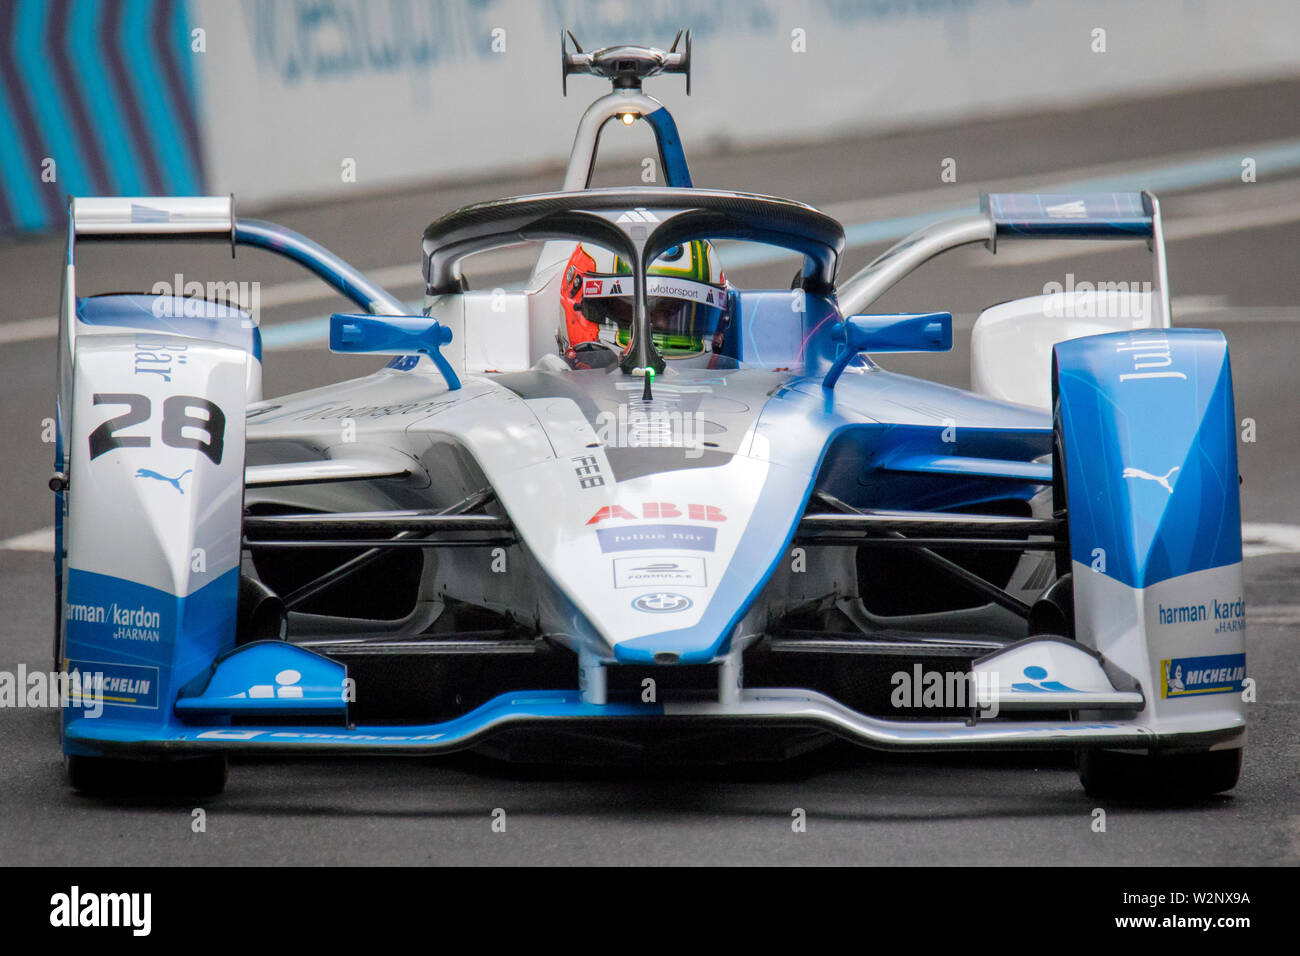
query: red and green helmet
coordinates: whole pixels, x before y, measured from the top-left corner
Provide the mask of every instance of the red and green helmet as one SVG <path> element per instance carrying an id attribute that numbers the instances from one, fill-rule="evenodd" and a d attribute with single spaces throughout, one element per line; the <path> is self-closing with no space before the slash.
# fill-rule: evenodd
<path id="1" fill-rule="evenodd" d="M 646 275 L 647 311 L 655 348 L 666 359 L 694 357 L 711 350 L 713 337 L 727 315 L 729 298 L 725 278 L 710 244 L 704 240 L 695 240 L 666 249 L 652 264 Z M 630 340 L 634 308 L 632 269 L 623 259 L 603 249 L 578 244 L 564 271 L 561 292 L 568 349 L 572 349 L 584 342 L 598 342 L 616 349 L 625 349 Z"/>

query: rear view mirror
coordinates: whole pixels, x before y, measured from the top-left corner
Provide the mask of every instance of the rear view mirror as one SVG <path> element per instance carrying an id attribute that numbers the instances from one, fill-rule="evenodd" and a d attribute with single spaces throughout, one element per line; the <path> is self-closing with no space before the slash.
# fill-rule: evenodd
<path id="1" fill-rule="evenodd" d="M 833 340 L 843 336 L 843 343 L 838 346 L 836 357 L 823 381 L 823 387 L 833 388 L 844 369 L 853 358 L 860 353 L 897 352 L 935 352 L 952 350 L 952 316 L 948 311 L 916 314 L 857 315 L 848 317 L 832 329 Z"/>
<path id="2" fill-rule="evenodd" d="M 450 390 L 460 389 L 459 378 L 439 349 L 452 341 L 453 331 L 429 316 L 378 316 L 363 314 L 336 313 L 331 316 L 329 348 L 334 353 L 406 355 L 411 354 L 427 355 L 442 374 Z"/>

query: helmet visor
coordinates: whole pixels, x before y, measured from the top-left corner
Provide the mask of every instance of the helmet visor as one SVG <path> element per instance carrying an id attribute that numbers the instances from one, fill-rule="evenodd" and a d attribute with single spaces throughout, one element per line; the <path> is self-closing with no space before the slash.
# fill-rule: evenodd
<path id="1" fill-rule="evenodd" d="M 646 280 L 648 322 L 656 349 L 667 359 L 691 357 L 710 351 L 714 333 L 726 312 L 727 292 L 723 287 L 688 279 L 665 276 L 648 276 Z M 601 276 L 588 275 L 585 279 L 583 296 L 580 307 L 584 317 L 598 326 L 600 339 L 625 348 L 630 340 L 634 315 L 633 280 L 629 275 Z"/>

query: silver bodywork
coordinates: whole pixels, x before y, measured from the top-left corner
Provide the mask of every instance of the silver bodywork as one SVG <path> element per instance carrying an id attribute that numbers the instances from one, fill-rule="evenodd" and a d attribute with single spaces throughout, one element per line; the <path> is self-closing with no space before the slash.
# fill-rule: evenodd
<path id="1" fill-rule="evenodd" d="M 194 339 L 188 376 L 238 421 L 237 451 L 189 497 L 139 498 L 131 546 L 141 556 L 132 582 L 185 598 L 200 586 L 183 568 L 194 550 L 216 546 L 216 569 L 243 577 L 284 601 L 288 641 L 330 660 L 473 658 L 488 663 L 558 652 L 577 690 L 511 692 L 419 729 L 390 724 L 316 732 L 305 729 L 174 727 L 147 742 L 162 750 L 272 749 L 430 752 L 468 746 L 509 727 L 546 721 L 592 727 L 611 720 L 665 719 L 812 728 L 885 749 L 1111 746 L 1138 750 L 1240 746 L 1245 717 L 1234 697 L 1163 700 L 1160 663 L 1187 651 L 1154 632 L 1150 596 L 1062 561 L 1064 527 L 1053 511 L 1052 414 L 888 372 L 863 355 L 829 388 L 821 378 L 834 354 L 801 353 L 797 366 L 718 360 L 714 351 L 649 376 L 645 357 L 629 368 L 574 369 L 555 349 L 561 272 L 573 242 L 550 239 L 523 291 L 502 294 L 457 291 L 459 262 L 443 278 L 427 245 L 425 316 L 451 337 L 359 379 L 260 401 L 260 366 L 252 354 Z M 73 208 L 60 348 L 60 417 L 75 450 L 99 423 L 89 393 L 117 389 L 113 361 L 139 346 L 78 317 L 72 239 L 199 235 L 283 246 L 376 317 L 400 313 L 394 298 L 300 236 L 269 238 L 264 224 L 240 223 L 228 199 L 77 201 Z M 819 689 L 750 683 L 757 653 L 779 662 L 810 654 L 829 661 L 832 676 L 864 662 L 942 660 L 984 678 L 965 713 L 936 721 L 868 714 Z M 997 238 L 990 217 L 961 218 L 915 233 L 834 290 L 807 296 L 823 313 L 795 317 L 805 345 L 866 306 L 915 267 L 947 249 Z M 600 128 L 617 115 L 651 120 L 670 171 L 662 218 L 681 213 L 684 164 L 664 107 L 635 87 L 601 97 L 582 118 L 562 193 L 540 199 L 569 202 L 588 185 Z M 73 572 L 113 573 L 105 554 L 107 498 L 141 488 L 122 454 L 93 467 L 119 469 L 100 486 L 74 450 L 67 561 Z M 879 575 L 860 552 L 902 543 L 936 575 L 927 592 L 966 585 L 985 596 L 961 604 L 871 603 Z M 388 554 L 410 554 L 413 578 L 364 586 L 404 594 L 388 614 L 361 612 L 360 573 Z M 1079 629 L 1077 642 L 1028 625 L 1063 568 L 1082 582 L 1059 627 Z M 996 537 L 1011 558 L 997 587 L 943 554 Z M 72 738 L 104 752 L 140 743 L 118 725 L 80 721 Z M 629 702 L 616 679 L 634 668 L 659 670 L 665 694 Z M 1169 325 L 1163 242 L 1153 198 L 1158 322 Z M 1206 572 L 1226 595 L 1240 592 L 1240 562 Z M 678 694 L 669 675 L 691 666 L 708 669 L 708 679 Z M 1206 584 L 1189 574 L 1159 585 L 1172 602 Z M 192 452 L 171 448 L 165 477 L 194 465 Z M 1016 682 L 1049 664 L 1059 689 Z M 1191 637 L 1197 654 L 1212 641 L 1199 632 Z M 182 675 L 192 697 L 197 663 Z M 243 488 L 242 519 L 229 487 Z M 312 564 L 332 547 L 338 560 Z"/>

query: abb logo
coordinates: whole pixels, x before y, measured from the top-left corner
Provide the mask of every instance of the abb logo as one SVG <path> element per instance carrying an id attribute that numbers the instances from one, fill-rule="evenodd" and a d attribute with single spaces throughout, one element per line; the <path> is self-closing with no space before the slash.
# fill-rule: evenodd
<path id="1" fill-rule="evenodd" d="M 613 505 L 600 508 L 586 524 L 592 525 L 608 519 L 639 520 L 648 519 L 686 518 L 695 521 L 723 522 L 728 519 L 718 506 L 698 504 L 688 504 L 684 513 L 677 505 L 666 502 L 646 502 L 641 505 L 640 515 L 620 505 Z"/>

